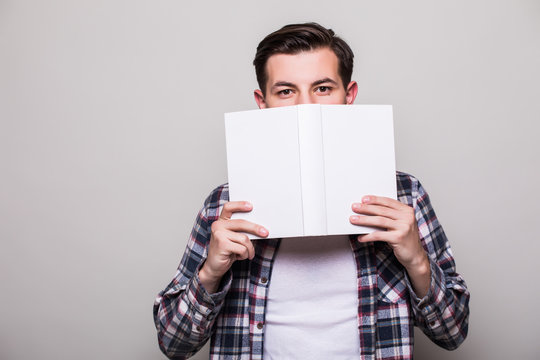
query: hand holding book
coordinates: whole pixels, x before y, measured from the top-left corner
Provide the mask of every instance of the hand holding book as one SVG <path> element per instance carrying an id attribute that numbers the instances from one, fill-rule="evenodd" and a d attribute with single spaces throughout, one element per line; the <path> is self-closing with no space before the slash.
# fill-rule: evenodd
<path id="1" fill-rule="evenodd" d="M 207 258 L 199 272 L 199 277 L 206 290 L 210 293 L 216 292 L 222 277 L 229 269 L 236 260 L 252 259 L 255 254 L 254 247 L 246 233 L 258 236 L 263 238 L 268 236 L 268 231 L 264 227 L 243 219 L 231 219 L 232 215 L 237 212 L 247 212 L 251 211 L 253 207 L 249 202 L 241 201 L 232 201 L 225 204 L 220 214 L 219 219 L 213 222 L 211 228 L 211 236 L 209 245 Z"/>
<path id="2" fill-rule="evenodd" d="M 413 208 L 394 199 L 370 195 L 362 198 L 362 202 L 352 204 L 352 209 L 357 215 L 350 216 L 350 222 L 354 225 L 375 227 L 380 229 L 370 233 L 358 236 L 358 241 L 363 242 L 384 241 L 391 247 L 397 259 L 407 270 L 417 296 L 421 298 L 425 296 L 429 290 L 431 275 L 430 263 L 426 253 L 421 244 L 415 213 Z"/>

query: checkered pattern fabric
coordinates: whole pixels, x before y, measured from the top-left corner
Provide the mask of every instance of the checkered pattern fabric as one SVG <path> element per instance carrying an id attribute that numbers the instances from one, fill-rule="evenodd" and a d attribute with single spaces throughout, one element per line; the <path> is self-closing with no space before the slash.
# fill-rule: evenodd
<path id="1" fill-rule="evenodd" d="M 429 256 L 431 267 L 431 285 L 428 293 L 422 300 L 416 296 L 403 266 L 398 262 L 390 248 L 384 242 L 358 243 L 352 235 L 349 242 L 356 258 L 358 285 L 358 331 L 361 359 L 384 359 L 388 360 L 411 359 L 413 352 L 413 326 L 418 326 L 435 343 L 447 349 L 455 349 L 465 338 L 468 330 L 469 294 L 464 280 L 455 270 L 455 263 L 448 241 L 431 205 L 427 194 L 417 179 L 405 173 L 397 172 L 398 200 L 414 208 L 422 243 Z M 206 258 L 211 224 L 218 219 L 221 207 L 228 199 L 228 187 L 227 183 L 215 189 L 206 200 L 193 228 L 186 250 L 172 282 L 157 296 L 154 306 L 154 315 L 160 349 L 171 359 L 185 359 L 197 352 L 211 338 L 210 359 L 262 359 L 266 300 L 274 257 L 280 243 L 279 238 L 254 241 L 256 255 L 253 260 L 236 261 L 222 280 L 217 293 L 209 294 L 203 287 L 198 276 L 198 270 Z"/>

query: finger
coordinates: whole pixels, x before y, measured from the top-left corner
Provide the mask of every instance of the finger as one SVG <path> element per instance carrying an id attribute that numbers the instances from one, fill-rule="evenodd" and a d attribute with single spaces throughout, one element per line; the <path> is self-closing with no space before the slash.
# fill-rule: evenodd
<path id="1" fill-rule="evenodd" d="M 226 250 L 230 253 L 234 255 L 237 260 L 244 260 L 250 257 L 250 254 L 248 249 L 244 245 L 234 242 L 229 242 L 229 243 L 226 248 Z"/>
<path id="2" fill-rule="evenodd" d="M 241 245 L 245 247 L 248 251 L 248 256 L 251 260 L 253 258 L 255 254 L 255 250 L 253 244 L 249 238 L 246 234 L 239 233 L 231 231 L 228 231 L 227 234 L 228 237 L 231 241 Z"/>
<path id="3" fill-rule="evenodd" d="M 367 236 L 371 234 L 361 234 L 357 236 L 357 240 L 360 242 L 364 242 L 363 243 L 375 241 Z"/>
<path id="4" fill-rule="evenodd" d="M 379 216 L 370 216 L 354 215 L 350 217 L 350 222 L 355 225 L 375 227 L 383 228 L 388 229 L 394 229 L 395 225 L 393 220 L 385 217 Z"/>
<path id="5" fill-rule="evenodd" d="M 246 232 L 258 236 L 263 237 L 267 237 L 269 233 L 267 229 L 262 226 L 246 220 L 240 219 L 235 219 L 233 220 L 229 220 L 225 222 L 224 227 L 229 230 L 237 232 Z"/>
<path id="6" fill-rule="evenodd" d="M 393 238 L 390 233 L 391 232 L 385 231 L 374 231 L 374 232 L 367 234 L 362 234 L 357 236 L 357 240 L 360 242 L 367 242 L 382 241 L 386 242 L 391 243 Z"/>
<path id="7" fill-rule="evenodd" d="M 355 213 L 367 215 L 375 215 L 397 220 L 403 217 L 402 212 L 396 210 L 385 206 L 377 205 L 372 205 L 360 203 L 355 203 L 352 205 L 352 209 Z"/>
<path id="8" fill-rule="evenodd" d="M 233 213 L 238 212 L 248 212 L 252 210 L 252 204 L 246 201 L 232 201 L 224 204 L 221 213 L 219 217 L 226 220 L 230 219 Z"/>
<path id="9" fill-rule="evenodd" d="M 362 197 L 362 204 L 381 205 L 390 208 L 398 210 L 403 210 L 404 208 L 408 208 L 409 206 L 404 204 L 397 200 L 391 198 L 379 196 L 369 195 Z"/>

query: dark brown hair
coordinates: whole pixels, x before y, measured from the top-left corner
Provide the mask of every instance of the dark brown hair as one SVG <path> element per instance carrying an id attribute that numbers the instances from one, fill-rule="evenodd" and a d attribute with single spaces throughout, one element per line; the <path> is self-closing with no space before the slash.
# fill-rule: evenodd
<path id="1" fill-rule="evenodd" d="M 334 31 L 313 22 L 301 24 L 289 24 L 274 32 L 265 37 L 258 45 L 256 54 L 253 63 L 255 68 L 257 80 L 261 91 L 265 94 L 267 78 L 266 68 L 266 64 L 270 56 L 277 54 L 296 54 L 305 51 L 311 51 L 317 49 L 326 47 L 332 50 L 338 58 L 338 71 L 345 88 L 351 80 L 354 54 L 345 41 L 335 35 Z"/>

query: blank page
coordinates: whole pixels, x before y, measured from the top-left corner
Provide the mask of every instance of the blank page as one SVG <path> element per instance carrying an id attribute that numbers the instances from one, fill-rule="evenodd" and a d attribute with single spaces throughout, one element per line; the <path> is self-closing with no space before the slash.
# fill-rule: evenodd
<path id="1" fill-rule="evenodd" d="M 373 229 L 350 224 L 349 218 L 353 213 L 351 207 L 353 202 L 360 202 L 363 196 L 369 194 L 389 197 L 395 199 L 397 194 L 396 185 L 392 108 L 388 105 L 331 105 L 321 107 L 322 116 L 323 140 L 325 171 L 328 235 L 369 233 Z"/>
<path id="2" fill-rule="evenodd" d="M 230 198 L 231 201 L 250 201 L 253 205 L 253 210 L 249 213 L 236 213 L 234 218 L 242 218 L 264 226 L 268 229 L 270 238 L 297 236 L 303 234 L 303 222 L 300 175 L 300 168 L 298 134 L 297 107 L 282 107 L 277 108 L 229 113 L 225 114 L 226 139 Z M 249 234 L 250 238 L 258 237 Z"/>

